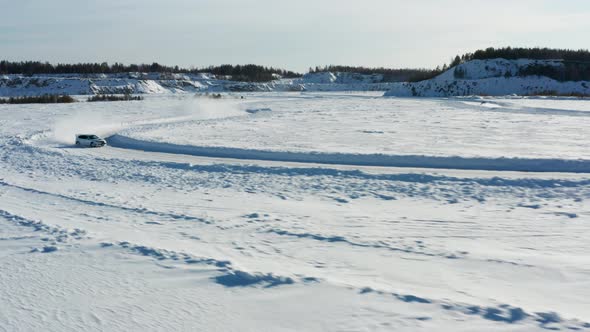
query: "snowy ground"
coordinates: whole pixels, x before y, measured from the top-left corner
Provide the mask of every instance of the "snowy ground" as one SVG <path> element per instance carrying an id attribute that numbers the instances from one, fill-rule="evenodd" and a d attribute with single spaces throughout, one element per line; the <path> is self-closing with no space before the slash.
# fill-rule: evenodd
<path id="1" fill-rule="evenodd" d="M 434 331 L 483 331 L 590 330 L 590 183 L 589 102 L 563 99 L 411 99 L 381 98 L 374 94 L 283 94 L 249 94 L 245 100 L 227 98 L 219 101 L 182 96 L 149 97 L 139 102 L 81 103 L 62 105 L 0 105 L 0 331 L 159 330 L 267 331 Z M 537 167 L 541 172 L 384 167 L 374 166 L 407 160 L 418 155 L 431 167 L 441 160 L 460 169 L 460 162 L 493 165 Z M 73 135 L 79 131 L 114 136 L 117 147 L 81 149 L 73 147 Z M 220 158 L 225 150 L 257 160 Z M 373 166 L 354 166 L 364 156 L 374 161 Z M 317 163 L 284 162 L 289 153 L 297 160 Z"/>

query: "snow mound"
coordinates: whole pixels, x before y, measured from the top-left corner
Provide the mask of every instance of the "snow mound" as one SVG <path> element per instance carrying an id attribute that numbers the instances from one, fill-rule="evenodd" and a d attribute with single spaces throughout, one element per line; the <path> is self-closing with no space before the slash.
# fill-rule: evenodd
<path id="1" fill-rule="evenodd" d="M 563 62 L 556 60 L 537 60 L 525 59 L 509 60 L 498 58 L 500 59 L 478 60 L 473 60 L 459 65 L 446 71 L 442 74 L 436 77 L 435 80 L 455 80 L 455 70 L 461 71 L 464 73 L 462 78 L 470 80 L 498 77 L 513 76 L 519 75 L 520 71 L 530 66 L 539 66 L 537 65 L 556 67 L 562 67 L 564 66 Z"/>

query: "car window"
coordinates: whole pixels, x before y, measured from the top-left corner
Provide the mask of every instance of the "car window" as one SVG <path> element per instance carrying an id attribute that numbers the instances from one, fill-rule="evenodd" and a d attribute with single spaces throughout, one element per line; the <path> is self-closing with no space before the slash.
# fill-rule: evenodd
<path id="1" fill-rule="evenodd" d="M 87 139 L 87 136 L 85 135 L 80 135 L 79 138 L 82 139 Z"/>
<path id="2" fill-rule="evenodd" d="M 89 139 L 96 139 L 99 138 L 95 135 L 91 135 L 90 134 Z"/>

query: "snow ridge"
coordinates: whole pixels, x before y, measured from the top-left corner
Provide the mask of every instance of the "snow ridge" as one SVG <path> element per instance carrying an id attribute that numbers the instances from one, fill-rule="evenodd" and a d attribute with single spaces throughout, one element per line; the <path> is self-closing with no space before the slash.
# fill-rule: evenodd
<path id="1" fill-rule="evenodd" d="M 153 152 L 158 152 L 220 158 L 296 162 L 330 164 L 372 166 L 405 167 L 455 169 L 482 170 L 511 171 L 590 173 L 590 160 L 540 159 L 512 158 L 474 158 L 455 156 L 394 155 L 305 152 L 274 151 L 221 147 L 214 147 L 183 145 L 140 140 L 116 134 L 106 139 L 109 145 L 115 147 Z"/>

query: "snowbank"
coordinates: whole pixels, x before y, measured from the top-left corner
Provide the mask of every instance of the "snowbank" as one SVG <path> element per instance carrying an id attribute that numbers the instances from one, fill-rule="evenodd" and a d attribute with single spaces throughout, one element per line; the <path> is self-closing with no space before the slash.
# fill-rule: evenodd
<path id="1" fill-rule="evenodd" d="M 472 158 L 453 156 L 398 155 L 370 154 L 325 153 L 303 152 L 271 151 L 224 147 L 214 147 L 172 144 L 140 140 L 116 134 L 106 139 L 109 145 L 114 147 L 144 151 L 221 158 L 311 163 L 369 166 L 403 167 L 422 168 L 506 171 L 590 173 L 590 160 L 538 159 L 514 158 Z"/>

